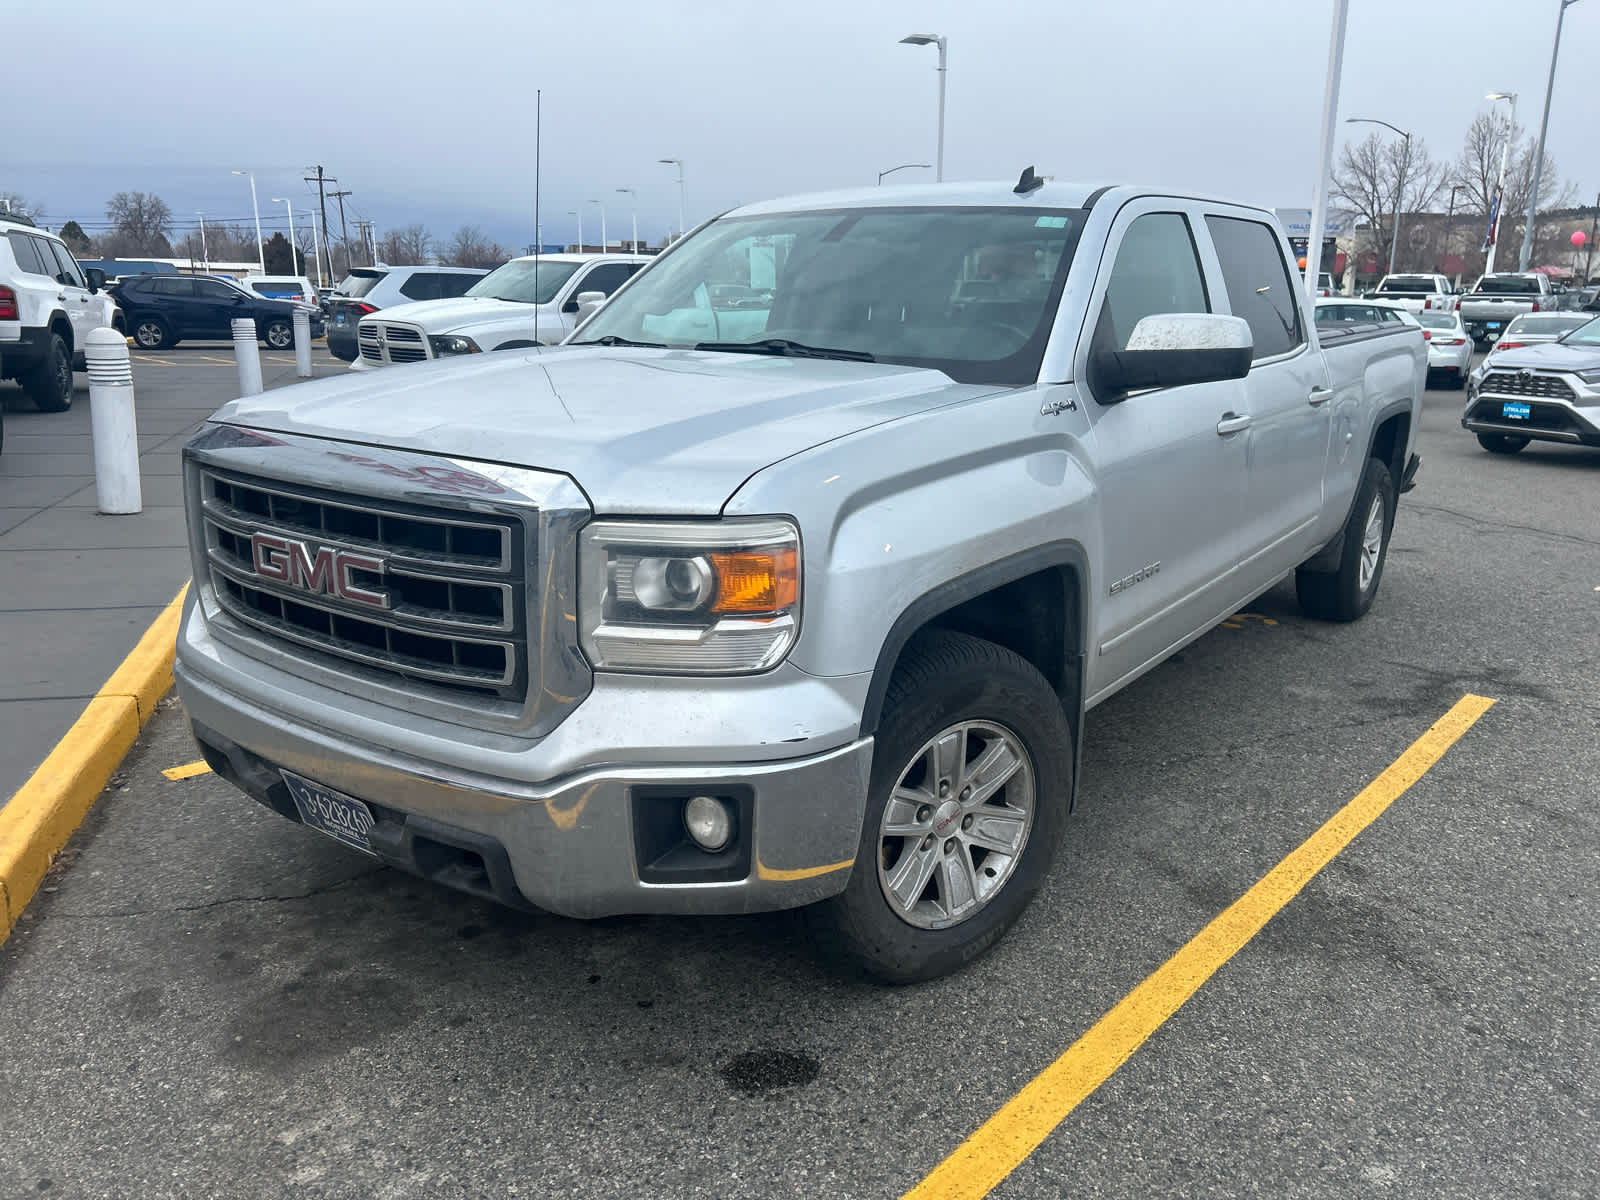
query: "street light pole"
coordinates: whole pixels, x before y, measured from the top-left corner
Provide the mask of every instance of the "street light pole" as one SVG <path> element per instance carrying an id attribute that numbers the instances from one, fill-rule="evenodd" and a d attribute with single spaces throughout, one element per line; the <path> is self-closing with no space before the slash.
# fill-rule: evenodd
<path id="1" fill-rule="evenodd" d="M 685 170 L 683 161 L 675 158 L 662 158 L 657 161 L 662 164 L 676 165 L 678 169 L 679 209 L 678 236 L 682 237 L 686 231 L 684 227 L 685 221 Z"/>
<path id="2" fill-rule="evenodd" d="M 568 210 L 568 215 L 574 215 L 577 219 L 577 252 L 581 253 L 585 250 L 582 230 L 582 215 L 581 210 Z"/>
<path id="3" fill-rule="evenodd" d="M 617 193 L 630 195 L 632 222 L 631 252 L 637 254 L 639 250 L 637 227 L 637 203 L 636 190 L 631 187 L 620 187 L 616 189 Z"/>
<path id="4" fill-rule="evenodd" d="M 1519 271 L 1528 272 L 1532 248 L 1532 241 L 1540 186 L 1547 128 L 1565 10 L 1578 0 L 1561 0 L 1548 77 L 1543 113 L 1535 156 L 1534 167 L 1519 263 Z"/>
<path id="5" fill-rule="evenodd" d="M 880 171 L 877 176 L 877 182 L 880 187 L 884 176 L 901 170 L 914 168 L 931 169 L 931 164 L 919 163 L 906 163 Z"/>
<path id="6" fill-rule="evenodd" d="M 242 170 L 233 170 L 230 174 L 246 176 L 249 180 L 252 198 L 252 206 L 258 241 L 258 264 L 261 274 L 265 275 L 264 249 L 255 182 L 251 172 Z"/>
<path id="7" fill-rule="evenodd" d="M 943 182 L 947 64 L 947 38 L 937 34 L 912 34 L 901 39 L 901 44 L 922 45 L 936 45 L 938 50 L 938 61 L 937 70 L 939 78 L 938 122 L 936 165 L 936 182 Z"/>
<path id="8" fill-rule="evenodd" d="M 202 244 L 202 258 L 203 274 L 210 275 L 209 260 L 203 211 L 196 214 L 199 219 L 199 228 Z"/>
<path id="9" fill-rule="evenodd" d="M 1503 198 L 1511 145 L 1516 133 L 1515 115 L 1517 100 L 1517 93 L 1491 92 L 1484 97 L 1492 101 L 1507 100 L 1510 105 L 1509 121 L 1503 143 L 1495 194 L 1490 200 L 1491 212 L 1490 228 L 1487 234 L 1490 239 L 1484 271 L 1485 275 L 1493 274 L 1499 242 L 1499 225 L 1503 219 Z"/>
<path id="10" fill-rule="evenodd" d="M 1308 234 L 1306 271 L 1304 281 L 1309 296 L 1314 299 L 1318 294 L 1323 243 L 1327 220 L 1329 182 L 1331 178 L 1338 105 L 1349 0 L 1334 0 L 1325 88 L 1318 162 L 1318 173 Z"/>
<path id="11" fill-rule="evenodd" d="M 600 253 L 607 253 L 606 213 L 604 205 L 602 201 L 598 199 L 591 199 L 587 202 L 595 204 L 599 207 L 601 219 L 602 234 L 600 246 Z"/>
<path id="12" fill-rule="evenodd" d="M 286 198 L 271 198 L 274 203 L 280 202 L 285 203 L 288 214 L 289 240 L 291 255 L 291 275 L 298 274 L 299 262 L 297 258 L 297 248 L 295 240 L 292 211 L 292 202 Z"/>
<path id="13" fill-rule="evenodd" d="M 1388 273 L 1396 273 L 1398 238 L 1406 178 L 1409 170 L 1410 149 L 1412 134 L 1382 120 L 1363 118 L 1347 118 L 1346 123 L 1370 123 L 1382 125 L 1402 136 L 1404 140 L 1404 146 L 1399 183 L 1395 203 L 1395 211 L 1388 268 Z"/>

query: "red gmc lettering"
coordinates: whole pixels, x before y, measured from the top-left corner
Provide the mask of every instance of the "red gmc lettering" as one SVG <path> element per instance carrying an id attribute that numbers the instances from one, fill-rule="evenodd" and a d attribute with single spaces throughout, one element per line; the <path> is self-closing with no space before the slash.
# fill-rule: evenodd
<path id="1" fill-rule="evenodd" d="M 328 595 L 366 606 L 387 609 L 392 604 L 387 591 L 364 589 L 354 581 L 353 572 L 358 570 L 381 576 L 385 570 L 385 560 L 377 556 L 322 547 L 315 550 L 307 543 L 258 532 L 250 538 L 253 568 L 259 578 L 314 593 Z"/>

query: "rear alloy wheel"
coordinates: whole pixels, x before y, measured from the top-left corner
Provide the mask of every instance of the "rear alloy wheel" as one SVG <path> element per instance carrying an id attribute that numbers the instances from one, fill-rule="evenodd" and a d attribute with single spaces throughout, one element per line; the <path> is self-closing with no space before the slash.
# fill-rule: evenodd
<path id="1" fill-rule="evenodd" d="M 1332 572 L 1313 571 L 1301 566 L 1295 576 L 1297 598 L 1305 614 L 1317 619 L 1346 622 L 1358 619 L 1369 609 L 1380 584 L 1395 513 L 1397 496 L 1391 472 L 1382 461 L 1368 458 L 1346 526 L 1339 566 Z"/>
<path id="2" fill-rule="evenodd" d="M 1509 455 L 1518 453 L 1530 443 L 1531 438 L 1524 436 L 1489 433 L 1479 433 L 1476 438 L 1484 449 L 1494 454 Z"/>
<path id="3" fill-rule="evenodd" d="M 1065 824 L 1072 783 L 1072 733 L 1059 699 L 1039 671 L 1015 653 L 987 641 L 946 631 L 931 631 L 912 640 L 894 671 L 876 740 L 871 782 L 854 870 L 844 892 L 806 911 L 818 947 L 878 981 L 900 984 L 932 979 L 960 968 L 990 949 L 1025 909 L 1048 871 Z"/>
<path id="4" fill-rule="evenodd" d="M 71 359 L 65 340 L 60 334 L 50 333 L 45 359 L 23 381 L 24 390 L 41 412 L 61 412 L 70 409 L 73 397 L 73 379 Z"/>
<path id="5" fill-rule="evenodd" d="M 135 343 L 141 348 L 147 350 L 159 350 L 171 344 L 172 340 L 166 325 L 155 317 L 144 317 L 135 322 L 133 336 Z"/>
<path id="6" fill-rule="evenodd" d="M 267 324 L 264 331 L 263 338 L 269 348 L 276 350 L 283 350 L 293 347 L 293 329 L 289 322 L 282 319 L 274 319 Z"/>

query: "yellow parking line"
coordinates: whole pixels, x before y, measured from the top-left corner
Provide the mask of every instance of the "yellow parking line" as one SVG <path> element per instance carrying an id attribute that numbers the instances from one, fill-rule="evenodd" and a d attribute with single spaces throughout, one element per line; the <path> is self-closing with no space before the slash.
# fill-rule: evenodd
<path id="1" fill-rule="evenodd" d="M 195 357 L 207 362 L 218 363 L 226 365 L 234 365 L 235 360 L 225 359 L 216 357 L 200 355 Z"/>
<path id="2" fill-rule="evenodd" d="M 1029 1156 L 1081 1101 L 1090 1095 L 1329 862 L 1445 754 L 1495 701 L 1468 693 L 1362 791 L 1139 985 L 984 1123 L 905 1196 L 902 1200 L 976 1200 L 985 1196 Z"/>
<path id="3" fill-rule="evenodd" d="M 154 358 L 147 355 L 132 355 L 135 361 L 150 363 L 154 363 L 160 365 L 170 366 L 175 365 L 172 361 Z"/>
<path id="4" fill-rule="evenodd" d="M 165 769 L 161 772 L 168 780 L 177 781 L 211 772 L 211 767 L 203 760 L 196 761 Z"/>

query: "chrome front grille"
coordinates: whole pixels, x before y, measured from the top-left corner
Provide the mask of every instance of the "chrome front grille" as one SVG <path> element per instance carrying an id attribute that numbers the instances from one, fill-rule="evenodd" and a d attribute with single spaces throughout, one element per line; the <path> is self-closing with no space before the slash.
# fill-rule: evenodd
<path id="1" fill-rule="evenodd" d="M 431 357 L 426 339 L 417 327 L 372 320 L 363 320 L 358 327 L 358 345 L 362 360 L 375 365 L 382 365 L 425 361 Z"/>
<path id="2" fill-rule="evenodd" d="M 522 524 L 512 517 L 485 516 L 339 494 L 207 468 L 199 476 L 205 562 L 218 605 L 237 620 L 265 634 L 371 669 L 454 691 L 514 702 L 525 699 L 528 680 L 528 623 Z"/>
<path id="3" fill-rule="evenodd" d="M 1480 389 L 1480 393 L 1492 392 L 1498 395 L 1511 395 L 1558 399 L 1572 399 L 1575 394 L 1565 380 L 1558 376 L 1527 371 L 1493 371 L 1486 377 Z"/>

